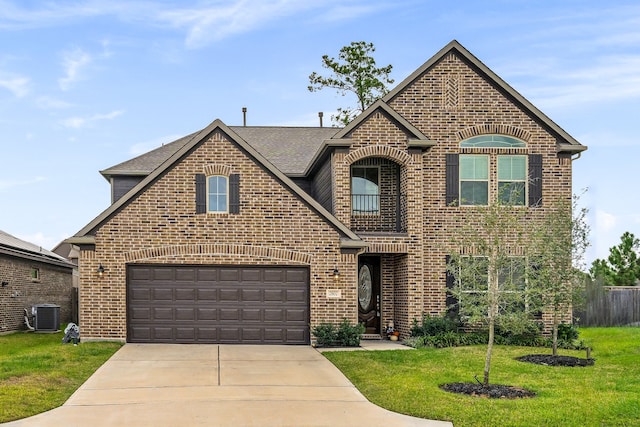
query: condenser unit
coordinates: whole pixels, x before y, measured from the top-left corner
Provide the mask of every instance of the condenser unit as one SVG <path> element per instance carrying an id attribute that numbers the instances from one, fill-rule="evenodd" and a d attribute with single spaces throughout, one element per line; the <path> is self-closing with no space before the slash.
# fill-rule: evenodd
<path id="1" fill-rule="evenodd" d="M 57 332 L 60 328 L 60 308 L 58 305 L 50 304 L 41 304 L 33 307 L 32 311 L 34 316 L 34 328 L 36 332 Z"/>

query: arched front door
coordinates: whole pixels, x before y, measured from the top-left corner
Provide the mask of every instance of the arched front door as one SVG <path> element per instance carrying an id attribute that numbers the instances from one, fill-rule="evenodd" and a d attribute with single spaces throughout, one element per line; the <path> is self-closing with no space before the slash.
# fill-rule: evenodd
<path id="1" fill-rule="evenodd" d="M 365 325 L 365 334 L 381 334 L 380 323 L 380 258 L 372 256 L 363 256 L 359 258 L 358 281 L 358 322 Z"/>

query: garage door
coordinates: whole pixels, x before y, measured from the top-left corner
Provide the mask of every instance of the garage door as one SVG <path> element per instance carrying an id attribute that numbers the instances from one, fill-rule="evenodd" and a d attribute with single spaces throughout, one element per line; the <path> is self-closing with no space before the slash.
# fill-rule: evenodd
<path id="1" fill-rule="evenodd" d="M 293 267 L 186 266 L 180 265 L 132 265 L 127 267 L 127 333 L 129 342 L 144 343 L 228 343 L 261 344 L 309 344 L 309 276 L 307 268 Z"/>

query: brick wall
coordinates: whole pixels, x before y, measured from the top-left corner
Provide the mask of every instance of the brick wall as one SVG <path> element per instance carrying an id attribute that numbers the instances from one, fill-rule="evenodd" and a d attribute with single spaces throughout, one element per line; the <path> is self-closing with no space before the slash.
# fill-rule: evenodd
<path id="1" fill-rule="evenodd" d="M 95 252 L 82 251 L 80 272 L 82 285 L 80 296 L 82 329 L 91 337 L 124 339 L 126 335 L 126 263 L 258 264 L 309 265 L 311 281 L 311 323 L 338 322 L 343 318 L 357 320 L 357 253 L 341 254 L 338 233 L 268 173 L 249 159 L 218 131 L 97 230 Z M 407 148 L 407 138 L 412 138 L 387 113 L 375 112 L 348 135 L 352 146 L 335 148 L 330 159 L 333 215 L 344 224 L 351 224 L 350 172 L 352 164 L 387 164 L 399 169 L 399 187 L 402 194 L 400 212 L 403 232 L 384 235 L 362 235 L 372 244 L 367 253 L 380 255 L 382 264 L 382 325 L 392 319 L 405 337 L 412 321 L 425 313 L 436 315 L 445 311 L 445 255 L 456 249 L 452 242 L 456 230 L 472 208 L 447 206 L 445 196 L 445 155 L 453 153 L 481 153 L 490 155 L 490 173 L 496 177 L 496 155 L 511 153 L 543 155 L 543 207 L 528 209 L 526 221 L 536 223 L 557 199 L 571 199 L 571 157 L 556 152 L 556 136 L 538 119 L 531 116 L 461 57 L 451 52 L 389 101 L 389 105 L 437 145 L 425 152 Z M 214 166 L 220 164 L 219 169 L 240 174 L 241 204 L 239 215 L 195 215 L 194 175 Z M 525 141 L 527 145 L 524 149 L 460 149 L 460 142 L 470 136 L 493 133 L 514 136 Z M 341 299 L 326 299 L 326 290 L 341 289 Z M 108 271 L 99 279 L 95 272 L 100 262 Z M 342 272 L 339 281 L 334 282 L 331 272 L 337 267 Z M 497 188 L 493 178 L 489 196 L 495 198 Z"/>
<path id="2" fill-rule="evenodd" d="M 72 269 L 54 266 L 49 264 L 0 254 L 0 281 L 9 283 L 5 286 L 0 288 L 0 333 L 24 330 L 24 307 L 30 312 L 32 306 L 39 304 L 55 304 L 60 306 L 60 323 L 71 321 Z M 31 272 L 33 268 L 39 269 L 39 280 L 32 279 Z"/>
<path id="3" fill-rule="evenodd" d="M 356 286 L 357 263 L 353 254 L 340 254 L 340 234 L 274 178 L 271 174 L 251 160 L 221 132 L 217 131 L 185 157 L 97 230 L 95 251 L 82 251 L 80 263 L 80 320 L 84 336 L 90 338 L 126 339 L 126 263 L 305 265 L 310 265 L 311 325 L 328 321 L 337 323 L 344 318 L 357 321 Z M 240 214 L 195 214 L 195 176 L 215 164 L 225 165 L 223 169 L 240 175 Z M 342 297 L 338 299 L 327 299 L 327 289 L 341 289 Z M 106 272 L 99 278 L 96 271 L 101 262 Z M 333 277 L 333 270 L 337 267 L 341 274 L 337 283 Z"/>
<path id="4" fill-rule="evenodd" d="M 348 200 L 350 158 L 361 158 L 353 154 L 366 147 L 390 146 L 411 156 L 411 161 L 404 160 L 397 154 L 393 160 L 400 166 L 401 191 L 408 196 L 402 215 L 406 215 L 407 233 L 399 236 L 365 236 L 366 241 L 376 241 L 379 246 L 399 240 L 408 248 L 407 255 L 394 258 L 383 254 L 383 280 L 388 281 L 391 274 L 384 265 L 393 265 L 394 284 L 383 283 L 383 301 L 392 312 L 383 308 L 382 319 L 387 322 L 394 315 L 397 328 L 406 334 L 413 318 L 420 318 L 422 312 L 437 316 L 445 310 L 445 256 L 455 249 L 452 242 L 456 230 L 472 208 L 447 206 L 445 196 L 445 154 L 450 153 L 481 153 L 490 155 L 491 175 L 496 176 L 496 157 L 501 154 L 539 154 L 543 155 L 543 207 L 529 209 L 526 220 L 535 224 L 557 199 L 571 200 L 571 156 L 556 153 L 556 137 L 536 119 L 532 118 L 493 84 L 478 74 L 466 61 L 450 53 L 389 102 L 390 106 L 437 144 L 424 154 L 412 153 L 407 147 L 407 137 L 389 117 L 382 113 L 375 113 L 348 136 L 353 140 L 350 148 L 334 155 L 334 204 L 338 218 L 344 221 L 348 219 L 350 206 Z M 479 134 L 505 134 L 523 139 L 527 145 L 524 149 L 460 149 L 460 141 Z M 495 198 L 497 191 L 497 180 L 491 179 L 490 197 Z M 393 305 L 388 302 L 393 293 Z M 375 162 L 373 155 L 366 160 Z"/>

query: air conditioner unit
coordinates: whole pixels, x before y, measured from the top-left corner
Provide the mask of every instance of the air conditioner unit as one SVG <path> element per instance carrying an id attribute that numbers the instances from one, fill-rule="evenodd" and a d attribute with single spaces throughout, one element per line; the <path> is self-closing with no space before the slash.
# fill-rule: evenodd
<path id="1" fill-rule="evenodd" d="M 53 304 L 41 304 L 33 307 L 32 312 L 34 316 L 34 328 L 36 332 L 57 332 L 60 328 L 60 307 Z"/>

